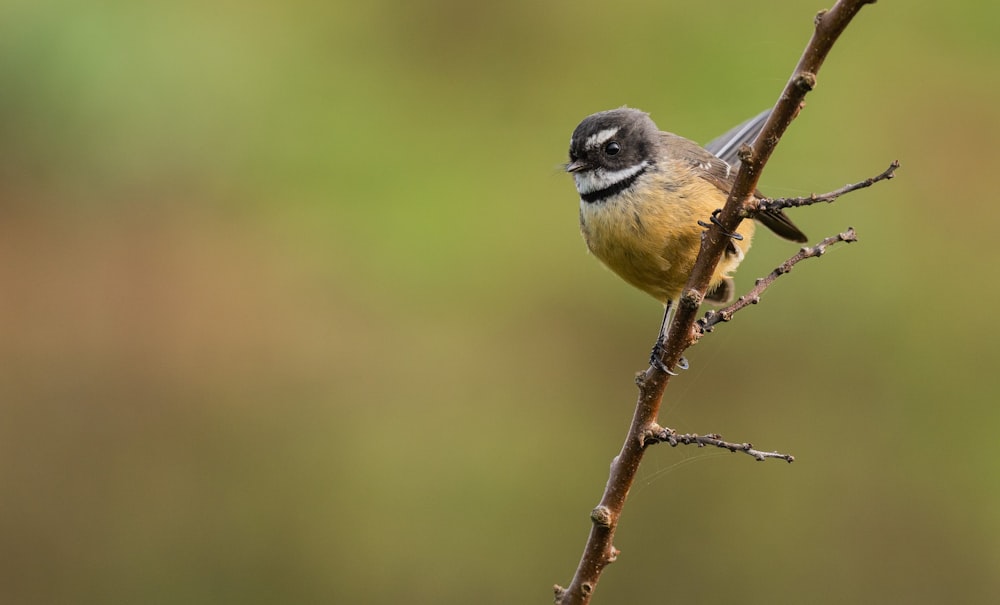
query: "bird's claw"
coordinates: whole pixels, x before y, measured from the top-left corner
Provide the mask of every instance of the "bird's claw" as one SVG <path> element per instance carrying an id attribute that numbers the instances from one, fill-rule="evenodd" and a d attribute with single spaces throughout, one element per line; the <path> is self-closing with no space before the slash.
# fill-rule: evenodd
<path id="1" fill-rule="evenodd" d="M 741 234 L 728 232 L 724 229 L 718 217 L 722 210 L 717 208 L 712 213 L 710 219 L 711 222 L 719 227 L 723 235 L 737 241 L 742 241 L 743 237 Z M 704 221 L 698 220 L 698 225 L 706 229 L 710 227 L 710 225 Z"/>
<path id="2" fill-rule="evenodd" d="M 664 346 L 663 342 L 658 340 L 654 345 L 650 357 L 650 365 L 673 377 L 679 374 L 674 372 L 663 363 L 662 358 L 664 351 Z M 677 363 L 676 368 L 682 370 L 686 370 L 690 367 L 686 358 L 682 356 Z"/>

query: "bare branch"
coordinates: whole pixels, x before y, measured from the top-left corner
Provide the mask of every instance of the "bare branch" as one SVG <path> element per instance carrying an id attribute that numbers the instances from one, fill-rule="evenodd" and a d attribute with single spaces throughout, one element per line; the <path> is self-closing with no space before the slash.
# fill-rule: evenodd
<path id="1" fill-rule="evenodd" d="M 805 197 L 787 198 L 771 198 L 761 197 L 756 199 L 756 208 L 750 211 L 754 213 L 764 211 L 806 206 L 822 202 L 831 203 L 843 195 L 861 189 L 869 187 L 878 182 L 894 178 L 896 169 L 899 168 L 899 162 L 894 160 L 885 171 L 878 175 L 857 183 L 847 185 L 834 191 L 822 194 L 814 194 Z"/>
<path id="2" fill-rule="evenodd" d="M 858 241 L 853 227 L 844 232 L 825 239 L 814 246 L 801 248 L 799 252 L 774 269 L 768 276 L 756 280 L 754 288 L 749 292 L 730 305 L 720 310 L 714 310 L 707 312 L 705 316 L 696 322 L 696 327 L 700 334 L 711 332 L 716 324 L 730 321 L 736 312 L 748 306 L 758 303 L 761 295 L 771 284 L 781 276 L 791 271 L 797 263 L 808 258 L 812 258 L 822 256 L 828 247 L 840 242 L 852 243 Z"/>
<path id="3" fill-rule="evenodd" d="M 767 452 L 754 449 L 751 443 L 735 443 L 724 441 L 721 435 L 717 434 L 700 435 L 687 433 L 681 435 L 671 428 L 655 425 L 647 432 L 645 441 L 647 445 L 664 442 L 674 447 L 678 445 L 696 445 L 700 447 L 711 446 L 735 452 L 744 453 L 753 457 L 758 461 L 764 461 L 770 458 L 781 459 L 790 463 L 795 461 L 794 456 L 777 452 Z"/>

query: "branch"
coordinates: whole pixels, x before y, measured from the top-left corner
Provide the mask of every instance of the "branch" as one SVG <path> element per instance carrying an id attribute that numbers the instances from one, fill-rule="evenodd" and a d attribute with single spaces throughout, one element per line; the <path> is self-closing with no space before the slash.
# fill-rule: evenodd
<path id="1" fill-rule="evenodd" d="M 740 222 L 755 210 L 756 203 L 752 197 L 764 166 L 784 132 L 798 113 L 807 93 L 815 87 L 817 73 L 835 42 L 862 7 L 875 0 L 838 0 L 831 10 L 820 12 L 815 19 L 815 31 L 760 134 L 752 146 L 741 148 L 741 166 L 728 199 L 715 224 L 707 230 L 702 240 L 700 251 L 672 322 L 661 362 L 666 367 L 676 367 L 685 350 L 699 338 L 694 324 L 697 311 L 706 293 L 710 279 L 728 243 L 727 233 L 735 233 Z M 639 394 L 633 419 L 620 453 L 613 459 L 608 480 L 600 503 L 591 514 L 592 527 L 580 561 L 569 588 L 554 586 L 557 605 L 587 605 L 604 569 L 617 558 L 619 551 L 612 544 L 617 524 L 646 447 L 648 434 L 655 426 L 665 387 L 670 379 L 670 375 L 652 366 L 638 377 Z"/>
<path id="2" fill-rule="evenodd" d="M 674 447 L 678 445 L 698 445 L 699 447 L 712 446 L 735 452 L 744 453 L 753 457 L 758 461 L 764 461 L 769 458 L 775 458 L 784 460 L 790 463 L 795 461 L 794 456 L 777 452 L 766 452 L 757 450 L 749 443 L 735 443 L 724 441 L 720 434 L 709 434 L 701 436 L 694 434 L 679 434 L 673 429 L 654 425 L 647 433 L 645 439 L 646 446 L 658 443 L 665 442 Z"/>
<path id="3" fill-rule="evenodd" d="M 754 213 L 771 210 L 777 210 L 807 206 L 820 202 L 831 203 L 843 195 L 861 189 L 869 187 L 878 182 L 895 178 L 895 171 L 899 166 L 898 160 L 894 160 L 886 170 L 878 175 L 857 183 L 847 185 L 834 191 L 822 194 L 814 194 L 805 197 L 789 198 L 770 198 L 762 197 L 755 199 L 756 207 L 751 211 Z"/>
<path id="4" fill-rule="evenodd" d="M 822 256 L 828 247 L 840 242 L 852 243 L 858 241 L 853 227 L 844 232 L 825 239 L 813 247 L 804 247 L 796 254 L 777 267 L 767 276 L 756 281 L 753 289 L 730 305 L 718 311 L 713 310 L 706 313 L 704 317 L 696 322 L 699 336 L 712 331 L 716 324 L 730 321 L 736 312 L 748 306 L 758 303 L 761 295 L 771 284 L 781 276 L 791 271 L 793 266 L 802 260 Z"/>

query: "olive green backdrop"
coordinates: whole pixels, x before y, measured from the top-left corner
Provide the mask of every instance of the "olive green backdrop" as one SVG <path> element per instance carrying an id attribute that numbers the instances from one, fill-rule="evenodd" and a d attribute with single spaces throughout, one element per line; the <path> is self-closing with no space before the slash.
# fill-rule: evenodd
<path id="1" fill-rule="evenodd" d="M 547 603 L 554 583 L 568 583 L 589 530 L 589 517 L 633 411 L 633 372 L 644 368 L 661 310 L 589 258 L 577 231 L 577 195 L 560 168 L 572 128 L 588 113 L 626 104 L 650 111 L 661 127 L 703 142 L 773 103 L 810 35 L 813 15 L 827 2 L 475 2 L 89 3 L 8 0 L 0 8 L 0 599 L 5 603 Z M 795 464 L 761 463 L 723 452 L 661 446 L 648 453 L 615 541 L 624 553 L 603 578 L 594 603 L 974 603 L 1000 600 L 1000 486 L 997 287 L 1000 66 L 999 8 L 982 2 L 917 3 L 884 1 L 866 9 L 834 49 L 804 110 L 773 157 L 761 185 L 774 196 L 826 191 L 903 163 L 896 181 L 791 215 L 815 241 L 854 225 L 861 241 L 800 265 L 752 307 L 688 352 L 693 367 L 670 385 L 661 421 L 682 431 L 711 432 L 796 454 Z M 794 246 L 762 233 L 737 278 L 741 291 L 795 251 Z"/>

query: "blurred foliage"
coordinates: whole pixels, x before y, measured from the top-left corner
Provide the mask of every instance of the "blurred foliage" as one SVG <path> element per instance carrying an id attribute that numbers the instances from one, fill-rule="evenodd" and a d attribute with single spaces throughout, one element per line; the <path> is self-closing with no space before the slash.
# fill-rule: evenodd
<path id="1" fill-rule="evenodd" d="M 588 259 L 576 230 L 577 196 L 559 168 L 572 127 L 588 113 L 625 104 L 649 110 L 660 126 L 703 142 L 773 102 L 809 36 L 812 16 L 822 3 L 550 2 L 172 3 L 7 1 L 0 6 L 0 523 L 0 600 L 5 603 L 548 603 L 553 582 L 568 583 L 588 530 L 588 519 L 631 415 L 634 371 L 643 368 L 660 309 Z M 897 180 L 794 216 L 814 239 L 854 226 L 862 242 L 801 265 L 753 307 L 689 352 L 692 368 L 671 385 L 662 422 L 683 431 L 711 432 L 796 454 L 795 465 L 759 464 L 723 453 L 661 447 L 649 453 L 616 540 L 624 553 L 603 579 L 596 602 L 693 601 L 763 603 L 993 602 L 1000 598 L 1000 490 L 993 442 L 1000 427 L 995 344 L 1000 321 L 987 307 L 997 295 L 994 184 L 1000 134 L 999 7 L 963 0 L 949 4 L 882 2 L 865 9 L 834 50 L 804 111 L 776 153 L 763 181 L 768 193 L 788 196 L 828 190 L 903 162 Z M 743 288 L 793 252 L 787 243 L 762 235 L 737 278 Z"/>

